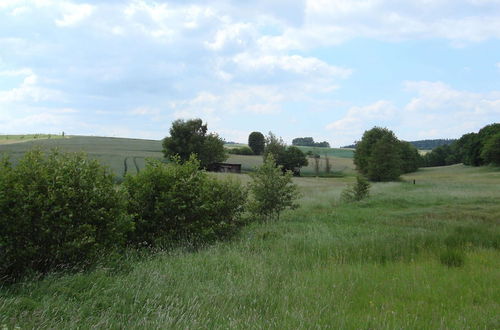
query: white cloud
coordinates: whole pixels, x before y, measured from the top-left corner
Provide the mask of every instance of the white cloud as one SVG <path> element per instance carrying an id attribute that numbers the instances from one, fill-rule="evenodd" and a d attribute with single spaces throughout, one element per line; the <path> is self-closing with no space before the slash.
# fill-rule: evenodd
<path id="1" fill-rule="evenodd" d="M 67 27 L 75 25 L 81 22 L 89 17 L 93 12 L 95 8 L 94 6 L 87 4 L 76 4 L 68 2 L 64 2 L 60 4 L 60 8 L 63 18 L 55 20 L 56 25 L 63 27 Z"/>
<path id="2" fill-rule="evenodd" d="M 335 140 L 347 144 L 361 137 L 363 131 L 376 126 L 387 127 L 394 130 L 398 137 L 405 140 L 423 138 L 430 138 L 459 137 L 466 132 L 476 131 L 487 124 L 497 121 L 500 116 L 500 92 L 479 93 L 457 90 L 442 82 L 416 81 L 403 82 L 404 89 L 417 94 L 402 107 L 397 107 L 392 102 L 381 100 L 366 106 L 350 108 L 342 118 L 331 123 L 326 126 L 336 136 Z"/>
<path id="3" fill-rule="evenodd" d="M 273 55 L 256 56 L 248 53 L 237 54 L 233 59 L 233 62 L 237 64 L 241 69 L 249 71 L 261 70 L 269 72 L 280 70 L 297 74 L 302 75 L 327 76 L 334 77 L 346 78 L 351 74 L 352 70 L 330 65 L 314 57 L 305 57 L 298 55 L 277 56 Z"/>
<path id="4" fill-rule="evenodd" d="M 7 90 L 0 90 L 0 106 L 2 103 L 25 102 L 38 102 L 52 100 L 61 100 L 63 97 L 61 92 L 56 90 L 40 86 L 39 81 L 39 77 L 30 69 L 24 68 L 26 69 L 14 70 L 8 70 L 0 72 L 0 76 L 25 76 L 21 84 L 17 87 Z"/>
<path id="5" fill-rule="evenodd" d="M 369 105 L 360 107 L 356 106 L 349 109 L 344 117 L 341 119 L 331 123 L 326 126 L 326 129 L 338 131 L 347 132 L 351 135 L 358 136 L 362 131 L 388 119 L 390 119 L 397 113 L 397 109 L 392 102 L 385 100 L 380 100 Z"/>

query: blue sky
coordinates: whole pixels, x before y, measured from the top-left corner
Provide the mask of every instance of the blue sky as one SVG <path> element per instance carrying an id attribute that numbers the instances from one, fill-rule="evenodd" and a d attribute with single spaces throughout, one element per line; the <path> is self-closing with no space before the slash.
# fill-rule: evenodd
<path id="1" fill-rule="evenodd" d="M 0 134 L 29 133 L 59 133 L 162 139 L 167 134 L 172 121 L 181 118 L 202 118 L 210 129 L 229 141 L 245 142 L 251 131 L 272 132 L 290 142 L 294 137 L 311 136 L 320 141 L 326 140 L 335 146 L 350 144 L 373 126 L 382 126 L 393 130 L 401 139 L 454 138 L 500 120 L 500 0 L 422 0 L 406 1 L 384 0 L 262 0 L 250 2 L 225 0 L 203 1 L 112 1 L 0 0 Z"/>

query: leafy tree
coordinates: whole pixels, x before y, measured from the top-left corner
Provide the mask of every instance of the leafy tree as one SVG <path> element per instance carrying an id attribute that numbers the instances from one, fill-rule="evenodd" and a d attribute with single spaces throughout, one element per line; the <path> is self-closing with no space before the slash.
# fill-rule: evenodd
<path id="1" fill-rule="evenodd" d="M 374 145 L 369 160 L 369 164 L 367 170 L 367 175 L 370 180 L 377 181 L 389 181 L 396 180 L 402 173 L 402 162 L 399 145 L 397 140 L 394 140 L 395 136 L 383 135 Z"/>
<path id="2" fill-rule="evenodd" d="M 417 171 L 419 167 L 422 163 L 422 158 L 417 150 L 411 143 L 403 141 L 399 142 L 401 161 L 401 169 L 402 173 L 408 173 Z"/>
<path id="3" fill-rule="evenodd" d="M 180 119 L 173 122 L 170 131 L 170 136 L 163 139 L 163 154 L 168 158 L 178 155 L 181 162 L 187 161 L 192 154 L 196 155 L 200 161 L 200 166 L 205 167 L 216 162 L 224 162 L 227 158 L 224 148 L 224 141 L 215 134 L 207 134 L 207 125 L 204 126 L 201 119 L 193 119 L 185 121 Z"/>
<path id="4" fill-rule="evenodd" d="M 486 141 L 482 150 L 481 157 L 484 161 L 486 163 L 490 163 L 497 166 L 500 166 L 500 132 L 489 137 L 487 141 Z"/>
<path id="5" fill-rule="evenodd" d="M 272 154 L 276 164 L 280 166 L 283 171 L 291 171 L 296 175 L 300 174 L 300 167 L 307 166 L 308 163 L 306 155 L 297 147 L 293 146 L 287 147 L 284 141 L 276 136 L 270 131 L 266 141 L 266 147 L 264 151 L 264 159 L 268 159 L 268 156 Z"/>
<path id="6" fill-rule="evenodd" d="M 256 169 L 256 171 L 250 174 L 252 180 L 249 185 L 249 189 L 252 194 L 252 198 L 249 204 L 249 209 L 255 217 L 265 220 L 278 219 L 282 211 L 288 208 L 297 208 L 295 201 L 299 196 L 298 187 L 292 182 L 292 173 L 289 171 L 283 172 L 280 166 L 276 164 L 273 154 L 269 154 L 262 165 Z"/>
<path id="7" fill-rule="evenodd" d="M 248 141 L 248 145 L 252 150 L 255 155 L 260 155 L 264 152 L 265 144 L 265 139 L 264 135 L 260 132 L 251 132 L 249 136 Z"/>
<path id="8" fill-rule="evenodd" d="M 357 143 L 354 155 L 354 163 L 359 172 L 374 181 L 391 180 L 394 175 L 399 176 L 400 172 L 400 163 L 398 149 L 398 141 L 393 132 L 385 128 L 376 127 L 364 133 L 362 139 Z M 384 143 L 379 143 L 382 139 Z M 383 154 L 389 152 L 393 154 Z M 383 173 L 378 173 L 378 171 L 383 171 Z M 389 172 L 393 174 L 388 176 Z M 395 164 L 392 160 L 396 160 Z"/>
<path id="9" fill-rule="evenodd" d="M 268 135 L 266 138 L 266 144 L 263 155 L 266 160 L 271 153 L 277 165 L 283 164 L 283 156 L 286 150 L 286 145 L 282 138 L 275 135 L 271 132 L 270 131 Z"/>
<path id="10" fill-rule="evenodd" d="M 300 174 L 300 168 L 308 165 L 308 161 L 305 154 L 298 148 L 294 146 L 291 146 L 286 148 L 281 158 L 282 162 L 281 165 L 285 171 L 292 171 L 295 175 Z"/>

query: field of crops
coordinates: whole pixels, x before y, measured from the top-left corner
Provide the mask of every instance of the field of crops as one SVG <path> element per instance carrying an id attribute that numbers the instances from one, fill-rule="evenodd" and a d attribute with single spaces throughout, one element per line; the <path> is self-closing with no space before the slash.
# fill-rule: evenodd
<path id="1" fill-rule="evenodd" d="M 39 147 L 43 150 L 49 150 L 56 148 L 62 151 L 75 152 L 85 152 L 92 158 L 99 160 L 102 164 L 109 167 L 118 178 L 123 177 L 125 173 L 136 173 L 144 168 L 146 158 L 163 159 L 161 141 L 155 140 L 148 140 L 104 137 L 73 136 L 62 138 L 43 138 L 39 137 L 36 139 L 30 138 L 26 135 L 24 139 L 14 139 L 18 143 L 0 144 L 0 153 L 7 153 L 14 161 L 20 157 L 28 150 Z M 320 176 L 324 174 L 326 165 L 325 154 L 329 157 L 332 175 L 348 175 L 353 173 L 352 151 L 348 149 L 315 148 L 301 147 L 304 152 L 311 151 L 320 154 L 319 169 Z M 251 171 L 262 163 L 262 156 L 229 155 L 227 162 L 241 164 L 243 171 Z M 309 165 L 301 170 L 304 175 L 315 175 L 314 159 L 309 157 Z M 11 136 L 10 141 L 14 141 Z"/>
<path id="2" fill-rule="evenodd" d="M 116 176 L 120 177 L 127 173 L 134 173 L 145 167 L 145 158 L 153 158 L 162 159 L 163 155 L 161 151 L 161 141 L 103 137 L 70 136 L 63 139 L 41 139 L 31 140 L 27 142 L 4 145 L 0 145 L 0 153 L 8 153 L 14 161 L 20 157 L 28 150 L 35 148 L 40 148 L 43 150 L 50 150 L 56 148 L 62 151 L 73 152 L 85 152 L 92 158 L 96 159 L 109 168 L 114 172 Z"/>

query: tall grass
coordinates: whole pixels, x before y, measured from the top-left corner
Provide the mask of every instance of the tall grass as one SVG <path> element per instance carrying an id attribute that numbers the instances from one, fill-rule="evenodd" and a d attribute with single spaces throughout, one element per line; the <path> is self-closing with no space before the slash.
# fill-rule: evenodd
<path id="1" fill-rule="evenodd" d="M 304 178 L 295 179 L 304 193 L 300 209 L 284 213 L 282 221 L 249 225 L 234 241 L 221 243 L 193 252 L 183 249 L 143 255 L 133 251 L 117 259 L 106 258 L 94 271 L 73 275 L 55 274 L 41 281 L 35 280 L 0 289 L 0 325 L 25 328 L 282 328 L 499 328 L 500 278 L 499 226 L 500 222 L 499 189 L 500 177 L 495 169 L 472 169 L 461 166 L 419 171 L 401 182 L 375 184 L 371 191 L 371 197 L 358 203 L 345 204 L 340 201 L 340 192 L 353 178 L 332 179 Z M 449 250 L 463 256 L 463 261 L 450 267 L 442 257 Z M 415 179 L 416 185 L 406 182 Z"/>

